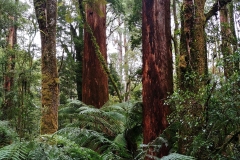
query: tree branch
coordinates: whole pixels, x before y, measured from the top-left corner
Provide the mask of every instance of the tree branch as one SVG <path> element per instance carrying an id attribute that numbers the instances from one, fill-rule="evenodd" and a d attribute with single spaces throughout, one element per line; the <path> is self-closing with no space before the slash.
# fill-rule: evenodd
<path id="1" fill-rule="evenodd" d="M 217 0 L 213 5 L 211 9 L 210 9 L 208 13 L 205 14 L 206 19 L 206 23 L 213 15 L 216 15 L 219 10 L 224 6 L 232 1 L 233 0 Z"/>
<path id="2" fill-rule="evenodd" d="M 227 142 L 226 142 L 221 146 L 214 151 L 218 153 L 219 153 L 225 149 L 236 137 L 237 139 L 237 137 L 240 133 L 240 131 L 238 131 L 233 135 L 232 136 Z"/>

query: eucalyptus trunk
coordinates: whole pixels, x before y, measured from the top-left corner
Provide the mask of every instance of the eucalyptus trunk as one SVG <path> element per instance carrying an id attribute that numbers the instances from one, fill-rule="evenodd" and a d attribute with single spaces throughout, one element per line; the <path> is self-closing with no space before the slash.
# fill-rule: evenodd
<path id="1" fill-rule="evenodd" d="M 179 46 L 179 24 L 177 14 L 177 0 L 173 0 L 172 5 L 174 25 L 173 43 L 174 50 L 175 54 L 175 67 L 177 78 L 178 80 L 179 78 L 179 59 L 180 55 Z M 176 82 L 177 84 L 178 87 L 178 81 Z"/>
<path id="2" fill-rule="evenodd" d="M 169 106 L 167 106 L 164 102 L 169 94 L 173 92 L 173 78 L 172 71 L 173 73 L 172 60 L 171 46 L 170 15 L 170 0 L 142 0 L 143 7 L 142 16 L 142 30 L 143 60 L 143 79 L 142 77 L 143 89 L 142 93 L 143 95 L 143 135 L 144 139 L 142 143 L 147 144 L 151 142 L 157 138 L 166 129 L 168 125 L 167 118 L 170 112 Z M 158 150 L 154 150 L 154 148 L 150 148 L 147 153 L 153 156 L 161 157 L 168 154 L 169 150 L 168 146 L 164 145 Z M 150 159 L 148 156 L 144 159 Z"/>
<path id="3" fill-rule="evenodd" d="M 78 28 L 79 32 L 78 36 L 77 33 L 77 29 L 72 26 L 74 25 L 70 24 L 70 28 L 74 43 L 74 46 L 76 54 L 76 67 L 75 71 L 76 75 L 76 80 L 77 94 L 78 100 L 82 101 L 82 82 L 83 60 L 83 24 L 80 23 Z"/>
<path id="4" fill-rule="evenodd" d="M 224 6 L 220 11 L 220 17 L 221 35 L 222 40 L 221 49 L 221 53 L 222 51 L 224 66 L 223 64 L 224 71 L 224 75 L 227 79 L 228 78 L 233 74 L 234 66 L 230 56 L 232 55 L 231 40 L 231 30 L 229 24 L 229 19 L 227 6 Z"/>
<path id="5" fill-rule="evenodd" d="M 86 23 L 88 23 L 92 30 L 93 34 L 96 39 L 97 44 L 94 44 L 91 35 L 87 29 L 84 30 L 84 45 L 83 66 L 82 99 L 83 102 L 89 105 L 92 105 L 98 108 L 102 107 L 109 99 L 108 90 L 108 78 L 103 69 L 96 53 L 95 52 L 95 45 L 99 45 L 100 51 L 106 62 L 107 59 L 106 46 L 106 5 L 104 4 L 98 3 L 97 6 L 100 13 L 97 12 L 96 9 L 91 9 L 90 5 L 86 5 L 85 11 L 86 19 Z"/>
<path id="6" fill-rule="evenodd" d="M 205 26 L 208 20 L 214 15 L 223 7 L 232 0 L 220 0 L 213 4 L 210 10 L 205 14 L 205 6 L 206 0 L 184 0 L 182 5 L 181 24 L 180 47 L 179 67 L 178 72 L 179 76 L 178 77 L 179 90 L 188 91 L 197 93 L 201 87 L 207 84 L 208 80 L 207 76 L 208 76 L 207 54 L 206 45 L 205 30 Z M 193 140 L 194 135 L 199 132 L 204 125 L 205 121 L 204 116 L 207 109 L 206 106 L 198 107 L 202 104 L 192 104 L 194 109 L 190 111 L 188 109 L 188 116 L 192 116 L 198 119 L 199 121 L 197 126 L 189 126 L 189 124 L 183 123 L 179 131 L 180 138 L 179 139 L 179 153 L 186 154 Z M 186 139 L 183 137 L 189 137 Z"/>
<path id="7" fill-rule="evenodd" d="M 184 0 L 182 5 L 181 28 L 180 48 L 179 67 L 179 78 L 178 80 L 179 88 L 183 90 L 197 91 L 204 83 L 204 79 L 207 74 L 207 55 L 206 48 L 205 31 L 204 31 L 206 20 L 204 13 L 205 0 Z"/>
<path id="8" fill-rule="evenodd" d="M 130 96 L 131 84 L 131 77 L 129 75 L 129 51 L 127 41 L 126 29 L 125 27 L 125 31 L 123 35 L 124 39 L 123 41 L 124 51 L 125 52 L 124 57 L 124 76 L 125 80 L 124 78 L 125 86 L 124 84 L 125 90 L 124 100 L 125 102 L 129 100 Z"/>
<path id="9" fill-rule="evenodd" d="M 59 81 L 57 68 L 56 53 L 56 38 L 57 4 L 57 0 L 34 0 L 34 4 L 36 15 L 38 22 L 40 31 L 41 39 L 41 61 L 42 83 L 42 92 L 41 90 L 42 97 L 41 101 L 42 103 L 42 107 L 41 109 L 42 111 L 40 129 L 40 134 L 51 134 L 57 131 L 58 127 L 58 117 L 59 95 Z"/>
<path id="10" fill-rule="evenodd" d="M 231 40 L 233 48 L 233 54 L 237 54 L 235 52 L 237 51 L 238 47 L 238 42 L 236 34 L 235 26 L 236 24 L 234 18 L 234 2 L 231 2 L 229 6 L 229 13 L 230 23 L 231 35 L 232 33 L 231 39 L 233 40 Z M 235 58 L 234 61 L 234 70 L 239 73 L 240 73 L 240 67 L 239 69 L 240 65 L 239 67 L 240 60 L 239 58 Z"/>
<path id="11" fill-rule="evenodd" d="M 205 30 L 205 26 L 208 20 L 219 11 L 222 7 L 232 1 L 230 0 L 221 0 L 213 4 L 210 10 L 206 14 L 204 11 L 206 0 L 184 0 L 182 5 L 181 28 L 180 49 L 179 66 L 179 77 L 178 82 L 180 90 L 187 90 L 195 92 L 199 90 L 202 86 L 206 85 L 208 73 L 207 56 L 206 45 Z"/>
<path id="12" fill-rule="evenodd" d="M 14 83 L 14 78 L 15 60 L 15 55 L 14 48 L 17 43 L 17 28 L 15 24 L 13 23 L 16 23 L 16 17 L 13 16 L 9 17 L 9 18 L 11 22 L 11 26 L 9 27 L 9 31 L 6 39 L 7 41 L 7 47 L 6 45 L 7 51 L 7 62 L 5 65 L 4 85 L 4 103 L 2 104 L 2 108 L 3 114 L 2 119 L 7 120 L 9 120 L 13 118 L 13 105 L 12 98 L 13 94 L 11 94 L 11 91 L 13 91 Z M 17 3 L 19 2 L 16 0 L 16 4 Z"/>

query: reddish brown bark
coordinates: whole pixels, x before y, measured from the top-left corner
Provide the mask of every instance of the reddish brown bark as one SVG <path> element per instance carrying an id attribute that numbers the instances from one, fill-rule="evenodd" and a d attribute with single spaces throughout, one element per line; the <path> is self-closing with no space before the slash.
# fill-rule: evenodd
<path id="1" fill-rule="evenodd" d="M 9 28 L 9 32 L 7 38 L 7 47 L 6 45 L 7 53 L 7 60 L 4 79 L 4 89 L 5 97 L 4 102 L 2 108 L 3 114 L 2 119 L 4 119 L 8 120 L 12 118 L 12 111 L 10 110 L 14 109 L 12 107 L 12 96 L 10 93 L 14 85 L 14 72 L 15 64 L 14 60 L 15 58 L 15 54 L 13 50 L 17 42 L 17 36 L 16 38 L 17 29 L 15 25 L 14 26 L 15 21 L 15 17 L 10 17 L 8 18 L 12 21 L 12 25 Z"/>
<path id="2" fill-rule="evenodd" d="M 143 0 L 142 30 L 143 40 L 143 80 L 142 78 L 143 86 L 143 92 L 142 90 L 143 98 L 143 134 L 144 138 L 143 143 L 146 144 L 150 143 L 160 135 L 168 125 L 167 116 L 170 112 L 169 106 L 165 105 L 164 102 L 169 94 L 173 91 L 172 61 L 171 45 L 170 22 L 170 0 Z M 156 152 L 152 150 L 147 153 L 156 156 L 161 157 L 168 154 L 169 148 L 163 146 L 160 150 Z M 151 158 L 146 157 L 147 160 Z"/>
<path id="3" fill-rule="evenodd" d="M 83 67 L 83 80 L 82 85 L 83 83 L 82 94 L 82 101 L 88 105 L 92 105 L 98 108 L 102 107 L 108 100 L 109 99 L 108 90 L 108 78 L 106 74 L 104 72 L 101 65 L 96 53 L 95 52 L 95 48 L 93 42 L 91 38 L 91 35 L 85 28 L 84 33 L 84 44 Z M 105 4 L 99 4 L 99 10 L 102 12 L 103 16 L 101 16 L 94 10 L 88 6 L 86 6 L 86 21 L 90 26 L 98 44 L 100 48 L 100 51 L 105 59 L 106 61 L 107 59 L 106 46 L 106 8 Z"/>
<path id="4" fill-rule="evenodd" d="M 7 42 L 8 44 L 7 48 L 9 51 L 10 55 L 8 55 L 8 62 L 7 67 L 8 65 L 7 70 L 8 72 L 12 70 L 13 72 L 15 64 L 13 63 L 15 56 L 12 52 L 11 54 L 11 52 L 13 48 L 16 43 L 16 30 L 15 26 L 11 26 L 9 29 L 9 33 L 7 38 Z M 4 87 L 6 92 L 9 92 L 10 91 L 12 86 L 13 86 L 13 76 L 11 75 L 7 75 L 5 76 L 5 80 Z M 14 17 L 10 18 L 13 20 L 14 23 Z"/>
<path id="5" fill-rule="evenodd" d="M 59 94 L 59 89 L 58 85 L 59 83 L 57 67 L 56 58 L 56 28 L 57 6 L 57 0 L 34 0 L 34 4 L 37 18 L 41 35 L 42 55 L 41 69 L 42 75 L 42 114 L 40 128 L 40 134 L 51 134 L 57 131 L 58 127 L 58 116 Z"/>

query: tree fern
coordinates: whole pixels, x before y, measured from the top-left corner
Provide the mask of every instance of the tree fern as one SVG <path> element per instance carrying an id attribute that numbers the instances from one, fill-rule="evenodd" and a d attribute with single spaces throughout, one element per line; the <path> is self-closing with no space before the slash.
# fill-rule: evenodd
<path id="1" fill-rule="evenodd" d="M 61 135 L 73 141 L 77 144 L 82 147 L 88 148 L 101 154 L 103 158 L 104 157 L 106 158 L 107 155 L 111 155 L 111 157 L 114 153 L 116 156 L 116 157 L 120 157 L 124 158 L 125 157 L 129 157 L 128 152 L 125 147 L 107 138 L 102 134 L 104 133 L 99 133 L 95 131 L 91 130 L 68 127 L 70 128 L 65 128 L 57 132 L 56 134 Z"/>
<path id="2" fill-rule="evenodd" d="M 114 136 L 123 131 L 124 124 L 122 121 L 122 119 L 118 119 L 115 117 L 122 118 L 124 117 L 120 113 L 114 112 L 105 112 L 105 111 L 101 109 L 93 108 L 86 106 L 87 107 L 83 107 L 79 108 L 79 123 L 82 128 L 86 127 L 90 129 L 103 132 L 108 135 L 110 136 Z"/>
<path id="3" fill-rule="evenodd" d="M 47 159 L 52 159 L 50 160 L 59 159 L 78 159 L 91 160 L 100 159 L 100 155 L 92 150 L 87 148 L 81 147 L 74 142 L 69 139 L 68 138 L 57 135 L 46 135 L 40 137 L 40 142 L 35 144 L 35 145 L 29 154 L 28 158 L 33 160 L 37 159 L 41 159 L 44 157 Z"/>
<path id="4" fill-rule="evenodd" d="M 26 143 L 22 143 L 21 142 L 17 143 L 13 143 L 10 145 L 4 147 L 0 149 L 0 160 L 19 160 L 26 159 L 27 157 L 27 150 L 28 152 L 26 145 Z"/>
<path id="5" fill-rule="evenodd" d="M 0 121 L 0 148 L 10 144 L 14 141 L 16 140 L 17 134 L 8 126 L 8 122 L 6 121 Z"/>
<path id="6" fill-rule="evenodd" d="M 85 105 L 81 102 L 77 101 L 73 101 L 68 104 L 60 110 L 60 119 L 66 116 L 63 114 L 70 114 L 70 118 L 72 118 L 72 123 L 68 124 L 64 129 L 60 130 L 57 134 L 62 134 L 60 135 L 66 136 L 70 139 L 75 141 L 79 146 L 90 148 L 106 156 L 113 156 L 116 151 L 116 153 L 122 153 L 122 155 L 115 154 L 117 156 L 124 157 L 128 157 L 130 153 L 131 157 L 133 157 L 138 154 L 137 149 L 139 145 L 142 141 L 142 107 L 141 102 L 136 102 L 132 101 L 121 103 L 114 104 L 110 105 L 105 105 L 99 109 L 92 106 Z"/>

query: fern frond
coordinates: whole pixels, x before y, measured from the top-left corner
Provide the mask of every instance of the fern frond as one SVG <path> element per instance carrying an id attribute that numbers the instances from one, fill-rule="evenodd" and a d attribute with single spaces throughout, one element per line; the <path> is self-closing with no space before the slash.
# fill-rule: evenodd
<path id="1" fill-rule="evenodd" d="M 161 160 L 197 160 L 193 157 L 189 156 L 187 156 L 175 153 L 172 153 L 167 156 L 163 156 L 165 157 L 161 158 Z M 160 160 L 159 157 L 158 160 Z"/>
<path id="2" fill-rule="evenodd" d="M 19 160 L 26 159 L 27 157 L 28 151 L 26 145 L 26 143 L 11 143 L 13 144 L 4 147 L 0 149 L 0 160 L 7 160 L 5 159 L 14 160 Z"/>
<path id="3" fill-rule="evenodd" d="M 100 114 L 101 112 L 101 110 L 97 108 L 93 108 L 92 106 L 84 106 L 80 108 L 76 111 L 78 111 L 82 114 L 87 114 L 91 113 L 91 114 L 95 113 L 96 114 Z"/>
<path id="4" fill-rule="evenodd" d="M 87 129 L 90 129 L 98 131 L 102 131 L 102 132 L 111 136 L 115 135 L 123 131 L 124 122 L 121 122 L 124 120 L 124 116 L 116 112 L 105 112 L 104 110 L 86 106 L 84 107 L 79 108 L 80 113 L 79 114 L 79 121 L 81 128 L 90 127 Z M 119 117 L 120 119 L 116 118 Z"/>
<path id="5" fill-rule="evenodd" d="M 84 129 L 74 128 L 65 128 L 60 130 L 56 133 L 65 137 L 66 137 L 80 146 L 83 147 L 91 149 L 97 152 L 102 155 L 109 155 L 116 154 L 116 156 L 125 157 L 129 156 L 127 149 L 126 150 L 125 146 L 120 145 L 111 140 L 110 140 L 107 138 L 101 133 L 96 132 L 96 131 Z"/>
<path id="6" fill-rule="evenodd" d="M 114 140 L 114 142 L 122 146 L 127 146 L 127 144 L 126 140 L 124 136 L 124 134 L 120 134 L 116 136 Z"/>
<path id="7" fill-rule="evenodd" d="M 0 148 L 10 144 L 14 141 L 16 140 L 17 135 L 14 131 L 14 130 L 10 128 L 7 121 L 0 121 Z"/>
<path id="8" fill-rule="evenodd" d="M 69 106 L 78 108 L 80 107 L 85 106 L 87 105 L 81 101 L 77 100 L 73 100 L 71 99 L 67 101 L 70 103 L 67 103 L 67 106 L 71 107 Z"/>
<path id="9" fill-rule="evenodd" d="M 29 154 L 28 158 L 33 160 L 38 159 L 50 159 L 52 160 L 57 159 L 55 160 L 64 159 L 69 159 L 71 160 L 76 159 L 80 159 L 93 160 L 97 159 L 101 160 L 101 159 L 100 155 L 96 152 L 90 149 L 79 146 L 79 145 L 67 138 L 56 134 L 52 135 L 45 135 L 40 137 L 39 142 L 39 143 L 33 145 L 35 145 L 32 150 Z"/>
<path id="10" fill-rule="evenodd" d="M 92 106 L 82 105 L 73 109 L 77 109 L 74 111 L 74 122 L 70 124 L 64 129 L 62 129 L 57 133 L 70 139 L 79 145 L 79 146 L 89 148 L 99 153 L 104 157 L 113 156 L 115 160 L 117 156 L 124 157 L 128 157 L 130 152 L 133 158 L 137 153 L 137 147 L 141 143 L 142 139 L 142 102 L 130 101 L 129 102 L 119 103 L 118 104 L 106 105 L 99 109 Z M 66 133 L 62 134 L 65 129 Z M 119 153 L 114 156 L 115 152 Z M 75 113 L 78 113 L 77 116 Z"/>

